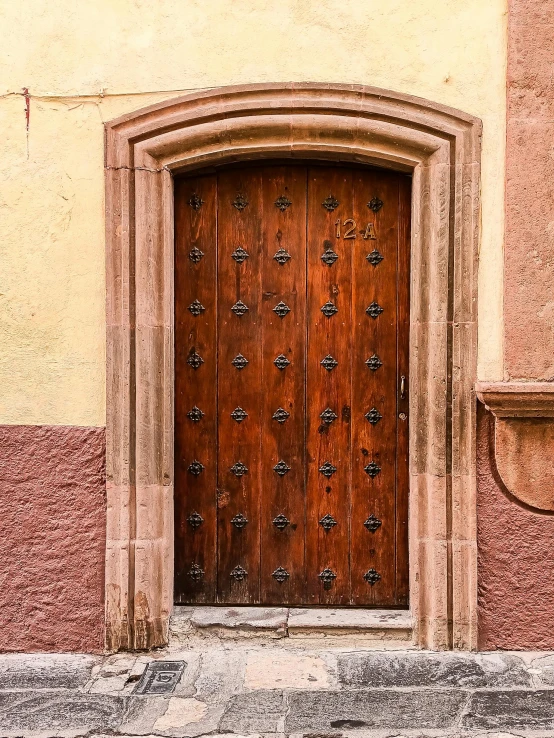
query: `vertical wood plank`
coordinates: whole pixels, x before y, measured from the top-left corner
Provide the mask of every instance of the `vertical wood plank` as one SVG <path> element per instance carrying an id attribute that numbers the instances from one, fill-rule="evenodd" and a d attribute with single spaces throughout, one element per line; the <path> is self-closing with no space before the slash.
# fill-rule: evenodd
<path id="1" fill-rule="evenodd" d="M 308 177 L 308 216 L 307 239 L 308 261 L 308 296 L 307 315 L 308 323 L 307 382 L 307 590 L 309 603 L 345 605 L 350 602 L 349 540 L 350 496 L 350 447 L 351 377 L 350 366 L 351 344 L 351 248 L 349 243 L 335 237 L 335 222 L 350 217 L 352 206 L 352 172 L 346 169 L 310 167 Z M 320 258 L 329 247 L 338 254 L 338 259 L 329 266 Z M 339 364 L 328 372 L 321 363 L 328 354 Z M 335 209 L 326 209 L 322 204 L 330 195 L 340 203 Z M 328 302 L 339 311 L 327 317 L 320 309 Z M 326 530 L 320 522 L 328 514 L 337 523 Z M 319 470 L 327 464 L 337 468 L 329 478 Z M 318 576 L 327 570 L 336 577 L 327 584 Z M 337 417 L 327 423 L 321 416 L 328 409 Z"/>
<path id="2" fill-rule="evenodd" d="M 307 170 L 303 167 L 267 167 L 262 170 L 263 194 L 263 297 L 262 306 L 263 360 L 263 396 L 261 412 L 262 434 L 261 570 L 262 600 L 268 604 L 303 604 L 305 595 L 304 543 L 305 539 L 305 441 L 304 432 L 305 410 L 304 388 L 305 380 L 306 277 L 306 184 Z M 272 467 L 283 460 L 290 469 L 281 477 Z M 285 356 L 291 364 L 280 370 L 274 363 L 277 356 Z M 291 311 L 280 317 L 273 309 L 282 302 Z M 284 515 L 290 523 L 282 528 L 272 523 L 280 515 Z M 281 202 L 281 210 L 275 203 Z"/>
<path id="3" fill-rule="evenodd" d="M 396 522 L 396 606 L 407 606 L 409 595 L 408 522 L 409 468 L 409 344 L 410 322 L 410 255 L 411 233 L 411 177 L 399 174 L 399 217 L 397 299 L 398 311 L 397 336 L 397 386 L 398 390 L 397 417 L 397 451 Z M 405 376 L 405 388 L 404 397 L 400 395 L 401 376 Z"/>
<path id="4" fill-rule="evenodd" d="M 216 348 L 214 339 L 216 327 L 216 184 L 214 175 L 190 179 L 176 179 L 175 184 L 175 541 L 175 593 L 177 602 L 214 602 L 216 594 L 216 447 Z M 194 195 L 204 201 L 197 210 L 188 203 Z M 203 363 L 195 369 L 191 364 L 197 354 Z M 196 300 L 203 308 L 196 316 L 189 308 L 196 312 Z M 202 465 L 195 469 L 194 461 Z"/>
<path id="5" fill-rule="evenodd" d="M 247 604 L 260 602 L 260 497 L 262 490 L 261 467 L 261 409 L 263 404 L 262 365 L 261 279 L 263 264 L 262 212 L 262 172 L 258 169 L 230 170 L 218 174 L 218 460 L 218 602 Z M 249 308 L 243 316 L 237 315 L 231 308 L 240 301 Z M 242 410 L 248 415 L 240 423 L 230 414 Z M 241 369 L 234 365 L 242 356 L 248 363 Z M 235 465 L 243 465 L 248 470 L 243 473 Z M 247 201 L 243 208 L 240 197 Z M 242 517 L 248 521 L 241 527 Z M 241 249 L 249 256 L 243 257 Z"/>
<path id="6" fill-rule="evenodd" d="M 352 515 L 352 594 L 355 604 L 389 605 L 394 603 L 396 582 L 394 549 L 396 533 L 395 496 L 396 481 L 397 301 L 396 291 L 398 228 L 398 175 L 390 173 L 361 170 L 355 173 L 355 217 L 361 231 L 351 243 L 353 250 L 353 282 L 352 361 L 353 373 L 352 432 L 353 436 L 352 451 L 353 496 Z M 374 531 L 368 530 L 364 524 L 373 515 L 382 524 Z M 375 266 L 367 260 L 367 256 L 376 250 L 383 258 Z M 375 196 L 384 204 L 374 213 L 367 205 Z M 371 423 L 365 416 L 374 409 L 382 416 L 377 423 Z M 373 224 L 376 238 L 364 238 L 368 223 Z M 375 318 L 365 312 L 368 308 L 377 312 Z M 374 370 L 365 363 L 373 358 L 374 364 Z"/>

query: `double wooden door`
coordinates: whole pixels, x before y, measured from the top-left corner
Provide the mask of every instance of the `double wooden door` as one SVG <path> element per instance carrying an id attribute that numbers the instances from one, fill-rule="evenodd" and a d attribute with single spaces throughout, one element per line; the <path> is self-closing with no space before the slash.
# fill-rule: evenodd
<path id="1" fill-rule="evenodd" d="M 406 606 L 408 598 L 408 355 L 410 180 L 406 175 L 378 170 L 324 166 L 270 165 L 229 169 L 175 181 L 175 600 L 180 603 Z"/>

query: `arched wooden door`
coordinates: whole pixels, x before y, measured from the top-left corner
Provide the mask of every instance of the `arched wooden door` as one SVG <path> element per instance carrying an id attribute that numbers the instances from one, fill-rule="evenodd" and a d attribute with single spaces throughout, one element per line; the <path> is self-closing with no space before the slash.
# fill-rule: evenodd
<path id="1" fill-rule="evenodd" d="M 228 169 L 175 180 L 175 602 L 180 603 L 406 606 L 408 602 L 408 386 L 410 178 L 404 174 L 376 169 L 310 165 L 263 165 Z"/>

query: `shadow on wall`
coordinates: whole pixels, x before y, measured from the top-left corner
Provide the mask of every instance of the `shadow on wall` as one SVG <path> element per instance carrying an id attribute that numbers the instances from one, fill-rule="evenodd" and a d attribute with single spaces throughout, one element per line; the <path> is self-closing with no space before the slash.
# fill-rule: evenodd
<path id="1" fill-rule="evenodd" d="M 529 511 L 512 501 L 504 494 L 501 481 L 496 472 L 493 441 L 494 417 L 479 402 L 477 416 L 477 491 L 479 648 L 484 650 L 503 649 L 554 649 L 554 516 Z M 514 463 L 525 464 L 525 459 L 519 458 Z"/>

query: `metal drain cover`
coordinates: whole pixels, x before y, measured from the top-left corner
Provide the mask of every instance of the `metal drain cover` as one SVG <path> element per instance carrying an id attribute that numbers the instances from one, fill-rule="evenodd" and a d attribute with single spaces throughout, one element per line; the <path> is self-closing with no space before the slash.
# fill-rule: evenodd
<path id="1" fill-rule="evenodd" d="M 147 666 L 135 688 L 132 694 L 148 695 L 167 694 L 173 692 L 183 673 L 186 663 L 183 661 L 152 661 Z"/>

